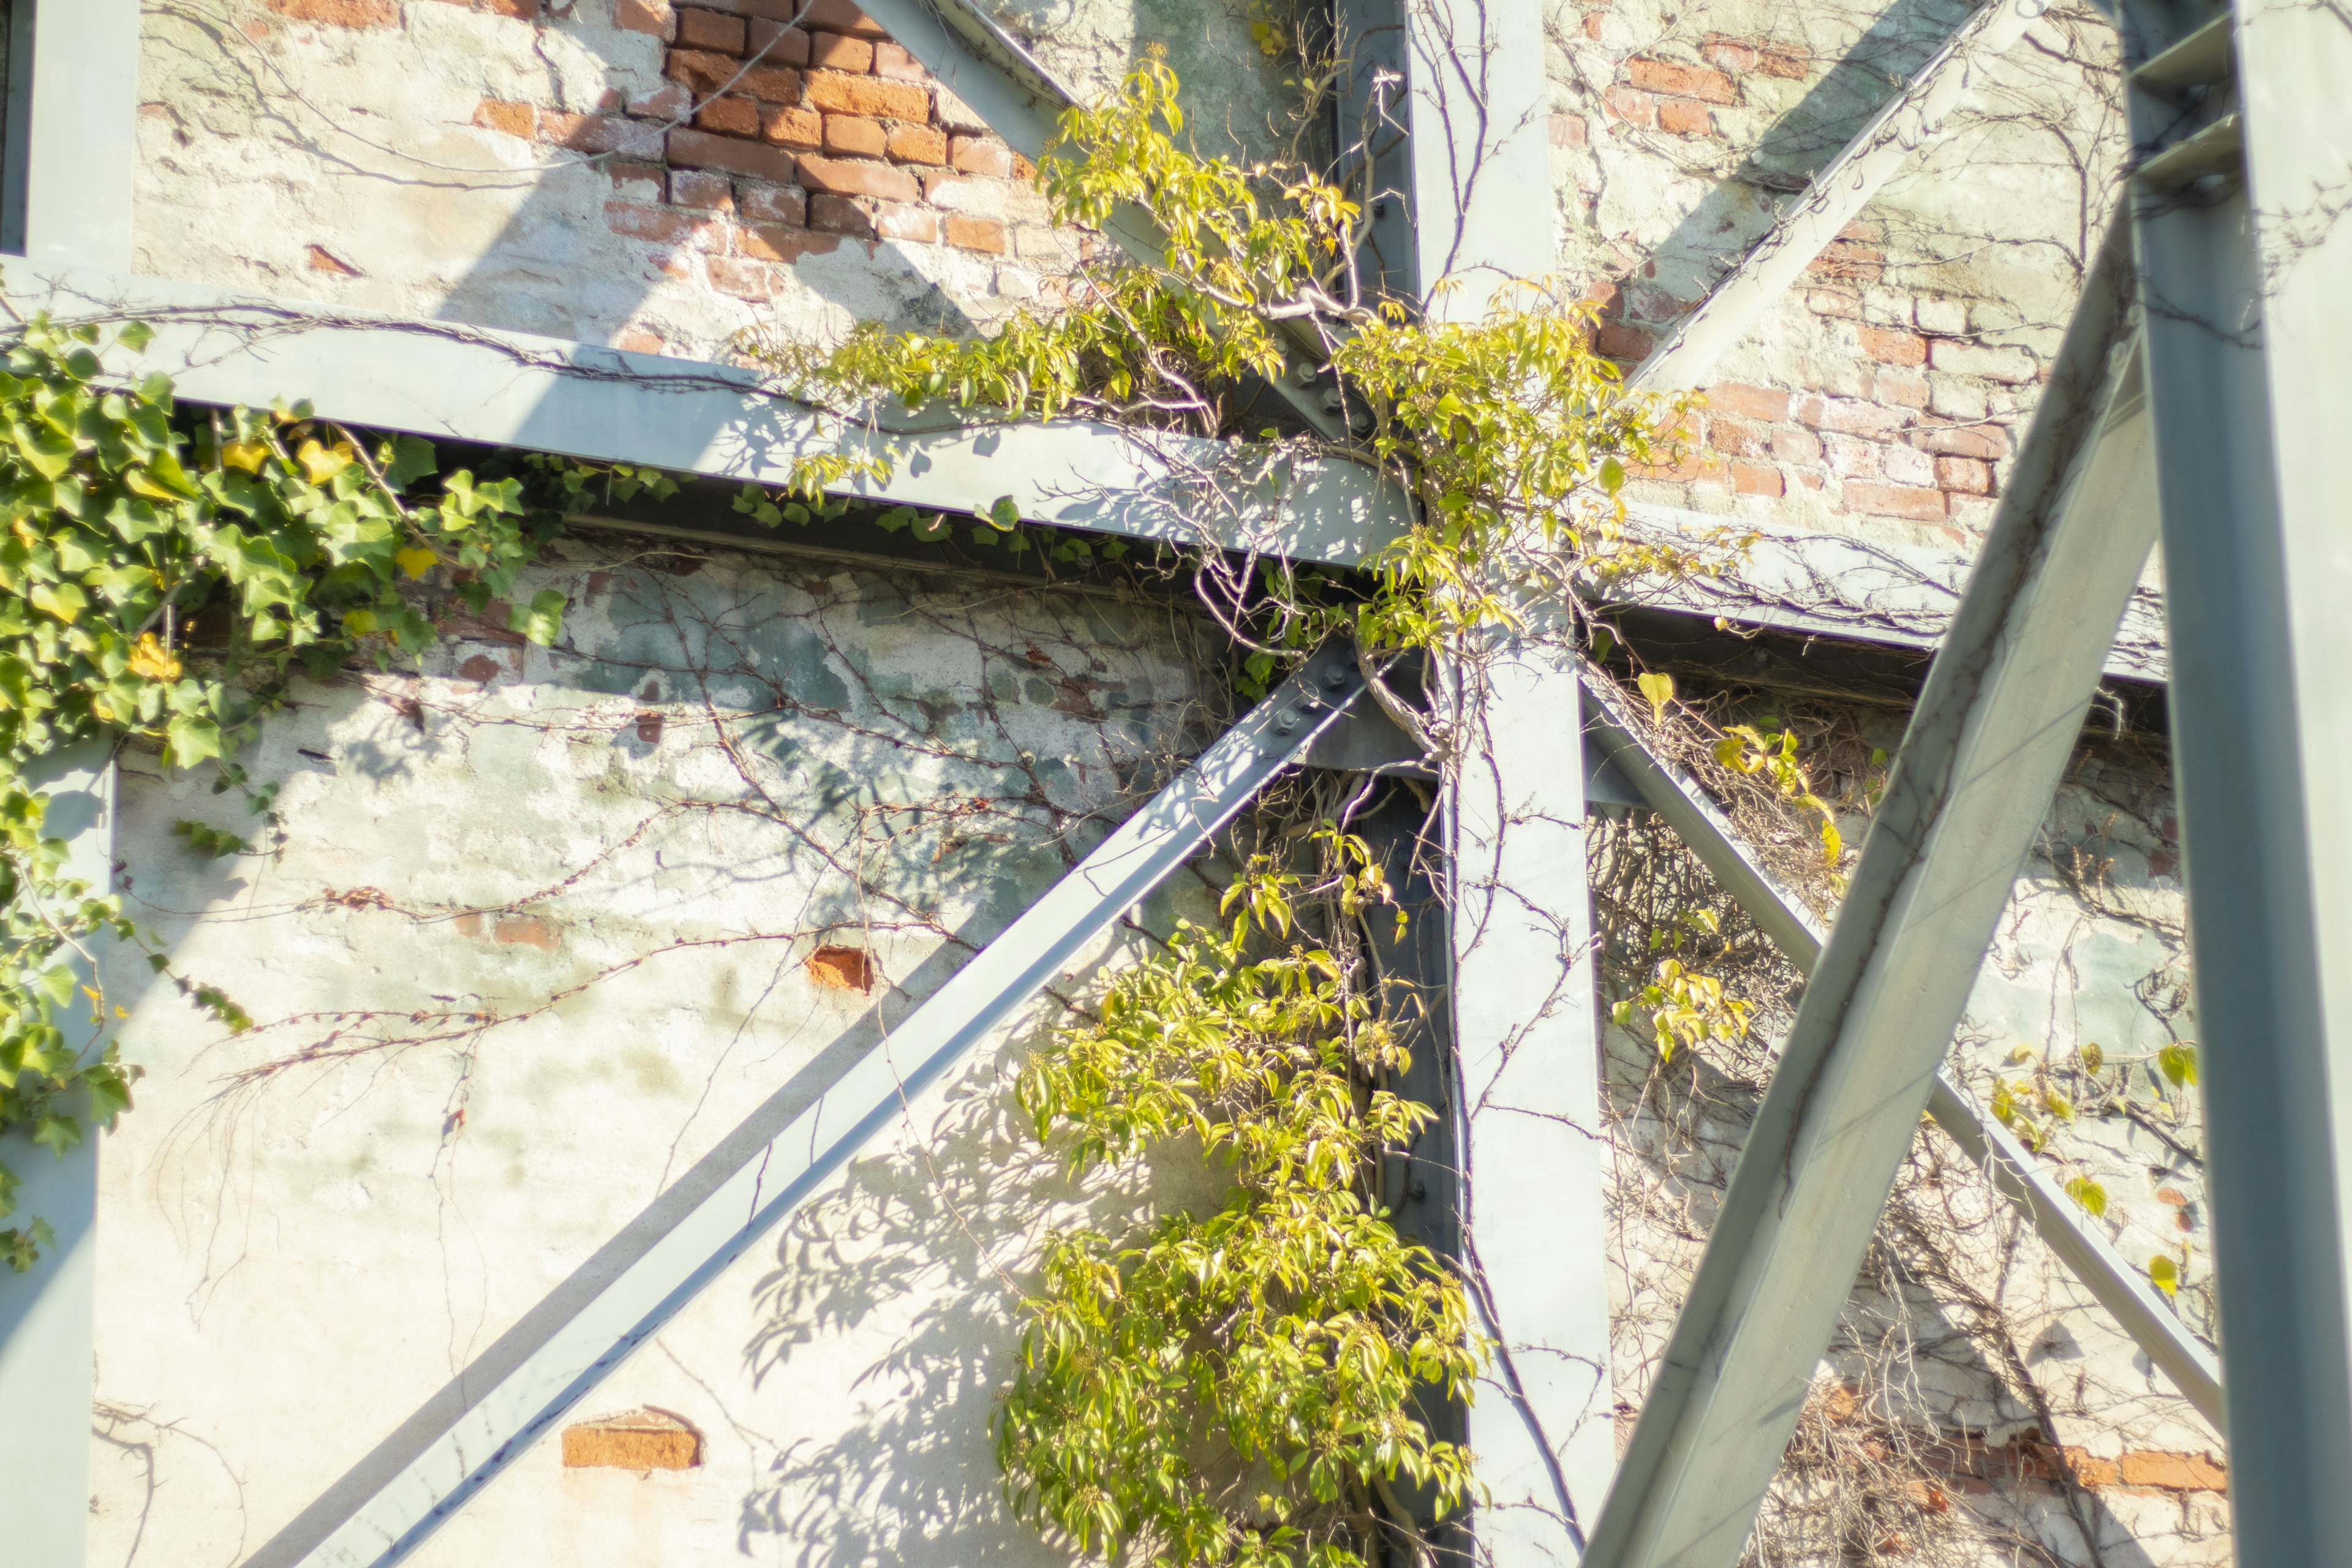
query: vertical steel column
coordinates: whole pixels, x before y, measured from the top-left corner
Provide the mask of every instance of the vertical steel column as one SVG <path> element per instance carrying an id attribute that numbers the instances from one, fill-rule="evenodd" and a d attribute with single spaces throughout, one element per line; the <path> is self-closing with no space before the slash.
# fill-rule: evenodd
<path id="1" fill-rule="evenodd" d="M 2137 229 L 2162 504 L 2174 743 L 2200 1023 L 2237 1550 L 2242 1568 L 2304 1568 L 2352 1562 L 2352 1345 L 2347 1345 L 2352 1203 L 2352 519 L 2339 468 L 2352 405 L 2352 238 L 2343 195 L 2352 178 L 2352 26 L 2339 8 L 2248 0 L 2232 18 L 2203 6 L 2142 4 L 2129 6 L 2130 114 L 2139 151 Z"/>
<path id="2" fill-rule="evenodd" d="M 1577 678 L 1571 657 L 1537 633 L 1495 650 L 1481 668 L 1459 670 L 1460 763 L 1451 801 L 1454 1032 L 1460 1083 L 1463 1249 L 1477 1310 L 1498 1350 L 1468 1416 L 1468 1438 L 1492 1500 L 1472 1521 L 1482 1553 L 1505 1568 L 1576 1562 L 1614 1462 L 1596 1021 L 1591 963 Z M 1543 278 L 1556 267 L 1541 13 L 1534 0 L 1406 0 L 1416 278 L 1433 319 L 1476 320 L 1513 279 Z"/>
<path id="3" fill-rule="evenodd" d="M 36 8 L 31 67 L 30 144 L 27 170 L 26 252 L 33 260 L 128 271 L 131 267 L 138 66 L 141 17 L 140 0 L 40 0 Z"/>
<path id="4" fill-rule="evenodd" d="M 25 1275 L 0 1271 L 0 1561 L 32 1568 L 79 1568 L 85 1557 L 93 1375 L 98 1131 L 92 1130 L 60 1159 L 19 1131 L 0 1139 L 0 1158 L 22 1179 L 13 1224 L 37 1214 L 52 1226 L 56 1245 Z M 103 893 L 111 889 L 115 776 L 107 744 L 77 745 L 36 772 L 34 783 L 51 795 L 46 831 L 71 846 L 65 872 Z M 72 1009 L 60 1024 L 77 1047 L 90 1042 L 87 1015 Z"/>

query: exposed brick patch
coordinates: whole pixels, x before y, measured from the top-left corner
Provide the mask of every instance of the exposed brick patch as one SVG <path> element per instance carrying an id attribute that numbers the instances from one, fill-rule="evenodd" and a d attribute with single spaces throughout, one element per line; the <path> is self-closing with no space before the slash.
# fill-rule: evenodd
<path id="1" fill-rule="evenodd" d="M 752 302 L 762 302 L 773 298 L 778 289 L 778 280 L 769 263 L 713 256 L 708 262 L 708 275 L 712 287 L 721 292 Z"/>
<path id="2" fill-rule="evenodd" d="M 459 934 L 477 940 L 487 940 L 508 945 L 528 946 L 539 951 L 552 952 L 561 944 L 558 931 L 551 923 L 537 916 L 514 913 L 491 914 L 477 912 L 458 916 L 454 923 Z"/>
<path id="3" fill-rule="evenodd" d="M 949 163 L 961 173 L 991 177 L 1010 177 L 1013 171 L 1013 156 L 1009 148 L 1000 142 L 975 136 L 954 136 L 950 142 Z"/>
<path id="4" fill-rule="evenodd" d="M 804 964 L 809 976 L 820 984 L 862 992 L 871 991 L 877 977 L 875 966 L 869 954 L 861 949 L 840 945 L 825 945 L 814 950 Z"/>
<path id="5" fill-rule="evenodd" d="M 685 1420 L 662 1411 L 640 1410 L 565 1426 L 562 1436 L 562 1464 L 566 1468 L 608 1468 L 636 1471 L 692 1468 L 703 1462 L 701 1435 Z"/>
<path id="6" fill-rule="evenodd" d="M 1610 117 L 1636 127 L 1653 127 L 1656 124 L 1657 110 L 1656 100 L 1650 95 L 1620 86 L 1612 86 L 1604 90 L 1602 95 L 1604 110 Z"/>
<path id="7" fill-rule="evenodd" d="M 946 164 L 949 160 L 949 141 L 945 132 L 934 127 L 903 124 L 889 128 L 886 144 L 887 154 L 895 161 L 935 166 Z"/>
<path id="8" fill-rule="evenodd" d="M 1622 362 L 1636 361 L 1646 357 L 1655 345 L 1651 334 L 1638 328 L 1620 323 L 1602 323 L 1594 334 L 1594 346 L 1604 357 Z"/>
<path id="9" fill-rule="evenodd" d="M 872 68 L 874 74 L 887 79 L 919 83 L 928 80 L 928 74 L 908 51 L 897 44 L 886 41 L 874 44 Z"/>
<path id="10" fill-rule="evenodd" d="M 1732 483 L 1736 493 L 1777 498 L 1785 493 L 1785 480 L 1779 468 L 1764 464 L 1736 460 L 1731 466 Z"/>
<path id="11" fill-rule="evenodd" d="M 527 140 L 536 138 L 537 110 L 529 104 L 496 100 L 484 100 L 477 106 L 473 118 L 475 126 Z"/>
<path id="12" fill-rule="evenodd" d="M 806 100 L 808 105 L 824 111 L 919 121 L 928 119 L 929 105 L 928 91 L 917 85 L 852 75 L 837 71 L 813 70 L 808 74 Z"/>
<path id="13" fill-rule="evenodd" d="M 802 190 L 787 186 L 773 186 L 746 183 L 739 190 L 740 210 L 745 218 L 754 224 L 780 225 L 793 227 L 805 226 L 806 195 Z"/>
<path id="14" fill-rule="evenodd" d="M 775 107 L 764 110 L 761 116 L 760 133 L 766 142 L 798 151 L 815 151 L 823 146 L 823 117 L 814 110 L 791 107 Z"/>
<path id="15" fill-rule="evenodd" d="M 865 39 L 831 33 L 821 33 L 811 36 L 808 62 L 811 67 L 860 75 L 871 74 L 875 58 L 873 44 Z"/>
<path id="16" fill-rule="evenodd" d="M 1633 88 L 1654 94 L 1690 99 L 1718 105 L 1728 105 L 1737 101 L 1736 87 L 1730 77 L 1719 70 L 1704 67 L 1678 64 L 1643 56 L 1628 62 L 1626 79 Z"/>
<path id="17" fill-rule="evenodd" d="M 1552 145 L 1559 147 L 1585 147 L 1589 142 L 1588 123 L 1583 116 L 1556 111 L 1549 118 L 1549 139 Z"/>
<path id="18" fill-rule="evenodd" d="M 667 207 L 617 201 L 607 202 L 604 209 L 608 227 L 617 234 L 664 246 L 678 246 L 689 243 L 707 231 L 716 232 L 716 226 L 705 216 Z"/>
<path id="19" fill-rule="evenodd" d="M 625 328 L 615 336 L 613 346 L 625 352 L 660 355 L 667 353 L 667 343 L 658 335 L 642 328 Z M 639 733 L 643 734 L 643 718 L 639 721 Z"/>
<path id="20" fill-rule="evenodd" d="M 826 153 L 862 158 L 879 158 L 885 155 L 889 134 L 881 121 L 853 115 L 830 114 L 824 116 L 824 149 Z"/>
<path id="21" fill-rule="evenodd" d="M 845 237 L 862 239 L 875 237 L 873 221 L 866 210 L 846 196 L 825 194 L 813 194 L 809 200 L 809 225 L 814 229 Z"/>
<path id="22" fill-rule="evenodd" d="M 795 263 L 805 256 L 826 254 L 838 247 L 839 236 L 812 232 L 806 228 L 778 226 L 751 226 L 733 231 L 739 255 L 755 259 L 787 264 Z"/>
<path id="23" fill-rule="evenodd" d="M 319 245 L 312 244 L 306 247 L 307 264 L 311 270 L 344 277 L 357 277 L 362 275 L 358 269 Z"/>
<path id="24" fill-rule="evenodd" d="M 719 213 L 731 212 L 734 208 L 733 183 L 725 174 L 679 169 L 670 174 L 668 184 L 668 201 L 675 205 Z"/>
<path id="25" fill-rule="evenodd" d="M 1760 456 L 1768 449 L 1764 438 L 1753 426 L 1732 419 L 1717 416 L 1707 420 L 1706 443 L 1710 448 L 1732 456 Z"/>
<path id="26" fill-rule="evenodd" d="M 800 182 L 809 192 L 872 197 L 880 200 L 912 202 L 920 198 L 920 188 L 914 175 L 902 169 L 885 163 L 805 155 L 799 160 Z"/>
<path id="27" fill-rule="evenodd" d="M 877 238 L 935 244 L 939 242 L 940 232 L 940 216 L 926 207 L 907 204 L 885 204 L 877 206 L 873 217 L 874 235 Z"/>
<path id="28" fill-rule="evenodd" d="M 395 26 L 401 22 L 398 0 L 267 0 L 268 9 L 294 21 L 356 29 Z"/>

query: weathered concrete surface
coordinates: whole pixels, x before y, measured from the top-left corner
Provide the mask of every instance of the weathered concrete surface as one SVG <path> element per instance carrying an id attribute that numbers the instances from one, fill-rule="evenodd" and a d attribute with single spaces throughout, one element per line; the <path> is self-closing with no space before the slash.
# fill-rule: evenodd
<path id="1" fill-rule="evenodd" d="M 121 843 L 132 903 L 166 935 L 182 969 L 240 997 L 262 1026 L 229 1040 L 159 985 L 136 1001 L 126 1050 L 151 1073 L 104 1158 L 93 1562 L 239 1563 L 581 1264 L 740 1118 L 837 1039 L 872 1038 L 1030 900 L 1197 740 L 1208 655 L 1187 616 L 1105 595 L 573 540 L 539 577 L 578 595 L 562 647 L 542 652 L 489 634 L 440 644 L 415 677 L 367 674 L 303 692 L 249 759 L 256 779 L 282 784 L 267 827 L 197 777 L 127 765 Z M 1051 1562 L 1055 1554 L 1002 1511 L 985 1418 L 1007 1366 L 1021 1262 L 1042 1226 L 1087 1213 L 1109 1225 L 1130 1195 L 1070 1190 L 1005 1113 L 1003 1061 L 989 1054 L 913 1107 L 913 1140 L 876 1152 L 718 1284 L 579 1412 L 670 1411 L 702 1434 L 700 1466 L 653 1475 L 566 1468 L 550 1441 L 476 1501 L 417 1561 L 610 1563 L 843 1560 Z M 171 833 L 191 816 L 255 836 L 255 853 L 206 863 Z M 870 994 L 842 986 L 856 966 L 807 962 L 824 944 L 864 951 L 880 978 Z"/>

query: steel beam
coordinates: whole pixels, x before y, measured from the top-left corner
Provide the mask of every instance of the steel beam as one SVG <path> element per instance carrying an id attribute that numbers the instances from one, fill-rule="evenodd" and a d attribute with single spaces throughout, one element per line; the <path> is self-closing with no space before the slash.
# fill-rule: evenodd
<path id="1" fill-rule="evenodd" d="M 2352 529 L 2340 473 L 2352 365 L 2352 243 L 2342 194 L 2352 176 L 2352 118 L 2344 110 L 2352 40 L 2339 8 L 2248 0 L 2237 11 L 2137 0 L 2126 8 L 2127 93 L 2139 164 L 2136 228 L 2145 290 L 2173 663 L 2170 701 L 2199 1024 L 2219 1312 L 2227 1374 L 2236 1561 L 2246 1568 L 2352 1563 L 2352 827 L 2344 782 L 2352 775 L 2352 715 L 2344 682 L 2352 664 Z"/>
<path id="2" fill-rule="evenodd" d="M 1496 1343 L 1495 1357 L 1467 1413 L 1467 1436 L 1486 1494 L 1470 1521 L 1482 1559 L 1504 1568 L 1575 1563 L 1614 1461 L 1604 1185 L 1580 742 L 1575 724 L 1576 673 L 1556 614 L 1530 605 L 1534 631 L 1457 668 L 1450 701 L 1464 736 L 1447 800 L 1462 1260 L 1481 1327 Z M 1513 279 L 1542 278 L 1556 266 L 1549 224 L 1525 221 L 1528 192 L 1550 190 L 1541 16 L 1536 0 L 1402 0 L 1416 279 L 1433 320 L 1475 321 Z"/>
<path id="3" fill-rule="evenodd" d="M 1874 1226 L 1924 1110 L 2000 912 L 2080 731 L 2105 654 L 2153 540 L 2154 518 L 2117 505 L 2099 482 L 2101 431 L 2122 410 L 2113 363 L 2129 338 L 2126 224 L 2117 222 L 2094 271 L 1954 623 L 1934 663 L 1828 941 L 1813 971 L 1585 1559 L 1587 1568 L 1725 1568 L 1738 1561 L 1848 1293 Z"/>
<path id="4" fill-rule="evenodd" d="M 55 1564 L 79 1568 L 85 1559 L 89 1489 L 89 1433 L 93 1395 L 99 1131 L 89 1128 L 81 1142 L 59 1158 L 19 1131 L 0 1138 L 0 1157 L 22 1181 L 12 1225 L 37 1215 L 50 1223 L 56 1239 L 33 1269 L 22 1275 L 0 1271 L 0 1516 L 7 1519 L 5 1561 L 36 1568 Z M 69 845 L 64 871 L 103 894 L 113 889 L 115 773 L 108 742 L 79 743 L 28 770 L 28 783 L 50 796 L 45 832 Z M 87 1050 L 96 1036 L 86 1013 L 70 1008 L 59 1023 L 77 1049 Z"/>
<path id="5" fill-rule="evenodd" d="M 1989 0 L 1817 175 L 1775 226 L 1662 342 L 1629 379 L 1633 385 L 1658 390 L 1702 386 L 1717 362 L 1739 342 L 1923 144 L 1941 132 L 1998 59 L 2021 38 L 2030 24 L 2047 9 L 2048 0 Z"/>
<path id="6" fill-rule="evenodd" d="M 1350 649 L 1328 647 L 1241 721 L 860 1059 L 788 1121 L 734 1134 L 678 1185 L 695 1191 L 691 1203 L 577 1309 L 540 1326 L 536 1343 L 521 1351 L 502 1342 L 457 1384 L 473 1390 L 454 1421 L 381 1448 L 250 1559 L 248 1567 L 386 1568 L 401 1561 L 867 1143 L 897 1123 L 911 1098 L 938 1079 L 1092 941 L 1197 852 L 1271 780 L 1302 755 L 1362 691 Z"/>
<path id="7" fill-rule="evenodd" d="M 1402 530 L 1406 498 L 1367 466 L 1339 459 L 1285 458 L 1270 466 L 1223 443 L 1126 430 L 1084 421 L 959 423 L 934 418 L 871 426 L 819 414 L 774 394 L 755 372 L 439 321 L 412 321 L 113 273 L 18 265 L 8 267 L 0 298 L 24 314 L 46 309 L 61 321 L 147 321 L 158 332 L 135 368 L 165 371 L 191 401 L 268 406 L 278 398 L 307 398 L 322 416 L 366 426 L 773 484 L 788 479 L 795 458 L 830 453 L 891 456 L 895 467 L 887 481 L 851 478 L 838 491 L 916 506 L 971 510 L 1010 494 L 1027 521 L 1134 537 L 1194 542 L 1339 564 L 1358 563 Z"/>
<path id="8" fill-rule="evenodd" d="M 2024 1146 L 1945 1069 L 1937 1070 L 1927 1113 L 2032 1225 L 2051 1252 L 2068 1267 L 2196 1409 L 2219 1428 L 2224 1421 L 2219 1360 L 2154 1290 L 2143 1271 L 2128 1263 Z M 1664 818 L 1801 974 L 1812 973 L 1827 932 L 1799 899 L 1751 854 L 1729 822 L 1694 782 L 1650 750 L 1612 682 L 1589 669 L 1584 681 L 1588 743 L 1624 776 L 1645 805 Z M 2131 470 L 2152 493 L 2143 416 L 2108 436 L 2139 448 Z M 2124 504 L 2153 505 L 2153 493 Z"/>

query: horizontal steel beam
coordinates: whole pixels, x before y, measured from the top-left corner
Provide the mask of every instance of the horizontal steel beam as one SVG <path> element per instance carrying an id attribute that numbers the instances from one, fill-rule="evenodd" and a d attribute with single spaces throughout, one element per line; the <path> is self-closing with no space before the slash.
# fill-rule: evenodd
<path id="1" fill-rule="evenodd" d="M 1848 1292 L 1823 1282 L 1853 1279 L 1923 1111 L 2001 912 L 2080 731 L 2105 655 L 2153 541 L 2154 518 L 2114 504 L 2116 479 L 2101 434 L 2124 412 L 2116 355 L 2130 340 L 2127 225 L 2118 219 L 2095 268 L 1954 624 L 1934 662 L 1828 939 L 1814 967 L 1583 1563 L 1585 1568 L 1729 1568 L 1738 1558 L 1795 1426 Z"/>
<path id="2" fill-rule="evenodd" d="M 2057 1180 L 1945 1069 L 1937 1071 L 1927 1113 L 2032 1225 L 2040 1237 L 2204 1417 L 2221 1428 L 2224 1419 L 2219 1360 L 2103 1235 L 2091 1226 Z M 1584 685 L 1587 732 L 1592 749 L 1615 767 L 1650 809 L 1659 814 L 1801 974 L 1812 973 L 1827 933 L 1805 905 L 1752 855 L 1731 825 L 1696 783 L 1650 750 L 1612 682 L 1590 672 Z"/>
<path id="3" fill-rule="evenodd" d="M 186 399 L 266 406 L 278 398 L 309 400 L 322 416 L 360 425 L 772 484 L 789 479 L 795 459 L 826 454 L 891 457 L 888 479 L 846 479 L 837 491 L 923 507 L 975 511 L 1009 494 L 1027 521 L 1137 538 L 1202 543 L 1342 565 L 1359 563 L 1404 528 L 1407 498 L 1368 467 L 1342 460 L 1285 458 L 1270 464 L 1246 448 L 1081 421 L 971 423 L 908 419 L 882 428 L 839 419 L 782 397 L 753 371 L 442 321 L 381 317 L 298 301 L 110 273 L 10 263 L 0 299 L 23 315 L 45 309 L 62 321 L 144 320 L 158 330 L 138 367 L 172 374 Z"/>
<path id="4" fill-rule="evenodd" d="M 458 1386 L 481 1385 L 446 1428 L 414 1436 L 406 1454 L 380 1450 L 249 1560 L 248 1568 L 391 1568 L 414 1550 L 866 1144 L 899 1121 L 912 1097 L 938 1079 L 1090 942 L 1196 853 L 1268 783 L 1303 755 L 1363 689 L 1350 649 L 1329 647 L 1241 721 L 814 1100 L 763 1137 L 732 1136 L 679 1185 L 702 1189 L 688 1209 L 576 1310 L 546 1325 L 527 1353 L 502 1353 L 490 1372 L 477 1366 Z"/>

